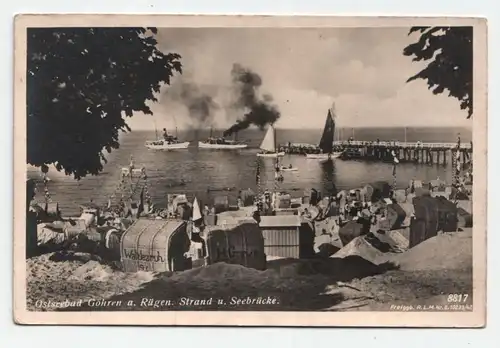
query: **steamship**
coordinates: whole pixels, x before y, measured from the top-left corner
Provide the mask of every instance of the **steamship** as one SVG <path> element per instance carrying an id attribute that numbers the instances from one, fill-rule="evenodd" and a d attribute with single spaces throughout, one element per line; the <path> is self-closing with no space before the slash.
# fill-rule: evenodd
<path id="1" fill-rule="evenodd" d="M 162 138 L 159 137 L 155 125 L 156 140 L 149 140 L 145 142 L 145 146 L 149 149 L 156 150 L 170 150 L 187 149 L 189 145 L 189 142 L 183 142 L 179 141 L 178 137 L 170 134 L 167 134 Z M 177 134 L 177 128 L 176 131 Z"/>
<path id="2" fill-rule="evenodd" d="M 223 137 L 213 137 L 212 133 L 213 131 L 211 128 L 210 136 L 207 140 L 198 142 L 198 147 L 201 149 L 225 150 L 234 150 L 247 148 L 247 144 L 240 142 L 235 141 L 237 140 L 228 140 Z"/>

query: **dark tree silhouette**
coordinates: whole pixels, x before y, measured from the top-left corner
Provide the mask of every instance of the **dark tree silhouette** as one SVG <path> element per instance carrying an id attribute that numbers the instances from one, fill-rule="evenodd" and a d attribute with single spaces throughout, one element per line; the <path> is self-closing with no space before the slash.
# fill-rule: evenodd
<path id="1" fill-rule="evenodd" d="M 169 84 L 174 72 L 181 72 L 180 56 L 175 53 L 164 54 L 156 48 L 156 28 L 29 28 L 28 32 L 27 53 L 27 159 L 28 163 L 46 170 L 48 164 L 54 164 L 57 169 L 78 179 L 90 174 L 95 175 L 101 171 L 105 162 L 104 150 L 109 153 L 119 147 L 118 138 L 120 131 L 130 131 L 125 118 L 132 116 L 134 111 L 153 114 L 145 102 L 156 101 L 155 95 L 163 83 Z"/>
<path id="2" fill-rule="evenodd" d="M 468 118 L 472 117 L 473 107 L 473 29 L 470 25 L 469 27 L 412 27 L 408 35 L 416 32 L 420 33 L 420 37 L 418 41 L 407 46 L 403 52 L 405 56 L 413 56 L 413 61 L 429 61 L 427 67 L 406 81 L 409 82 L 418 79 L 423 79 L 427 81 L 428 88 L 435 94 L 439 94 L 447 90 L 450 96 L 457 98 L 460 102 L 460 107 L 468 112 Z"/>

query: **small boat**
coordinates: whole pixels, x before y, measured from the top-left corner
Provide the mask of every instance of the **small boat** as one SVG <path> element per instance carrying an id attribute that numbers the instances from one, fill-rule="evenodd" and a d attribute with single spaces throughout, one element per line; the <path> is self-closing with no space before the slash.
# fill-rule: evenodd
<path id="1" fill-rule="evenodd" d="M 218 187 L 212 188 L 207 188 L 207 192 L 225 191 L 232 191 L 236 190 L 236 187 L 234 186 L 232 187 L 222 187 L 216 188 Z"/>
<path id="2" fill-rule="evenodd" d="M 121 172 L 122 176 L 139 176 L 143 174 L 143 169 L 141 168 L 137 168 L 123 167 Z"/>
<path id="3" fill-rule="evenodd" d="M 306 154 L 306 158 L 311 159 L 321 159 L 326 160 L 339 158 L 343 153 L 344 152 L 331 152 L 333 153 L 328 153 L 310 154 Z"/>
<path id="4" fill-rule="evenodd" d="M 283 166 L 279 169 L 281 170 L 279 171 L 288 172 L 298 171 L 298 168 L 294 167 L 290 167 Z"/>
<path id="5" fill-rule="evenodd" d="M 285 155 L 285 152 L 276 152 L 276 136 L 274 127 L 271 124 L 268 128 L 264 138 L 259 148 L 263 151 L 257 154 L 258 157 L 269 157 L 273 158 L 282 157 Z"/>
<path id="6" fill-rule="evenodd" d="M 285 152 L 279 152 L 277 153 L 257 153 L 257 156 L 260 157 L 271 157 L 269 158 L 283 157 L 285 154 Z"/>
<path id="7" fill-rule="evenodd" d="M 338 158 L 342 155 L 343 151 L 335 151 L 333 144 L 334 144 L 335 125 L 334 116 L 335 115 L 334 106 L 328 110 L 328 112 L 322 136 L 319 143 L 318 147 L 321 151 L 321 153 L 313 154 L 306 154 L 306 158 L 311 159 L 318 159 L 328 161 Z"/>
<path id="8" fill-rule="evenodd" d="M 181 187 L 186 186 L 186 182 L 183 180 L 179 181 L 181 182 L 171 182 L 166 184 L 166 186 L 170 188 L 177 187 Z"/>
<path id="9" fill-rule="evenodd" d="M 143 167 L 137 168 L 135 167 L 135 163 L 133 155 L 131 155 L 130 158 L 130 163 L 128 167 L 122 167 L 121 172 L 121 174 L 122 178 L 127 177 L 138 177 L 142 176 L 145 172 L 145 168 Z"/>

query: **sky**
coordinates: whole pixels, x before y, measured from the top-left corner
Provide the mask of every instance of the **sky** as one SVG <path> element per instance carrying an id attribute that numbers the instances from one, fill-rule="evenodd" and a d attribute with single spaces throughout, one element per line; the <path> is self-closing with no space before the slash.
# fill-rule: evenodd
<path id="1" fill-rule="evenodd" d="M 414 127 L 437 126 L 458 126 L 471 127 L 472 121 L 466 119 L 466 112 L 460 109 L 458 100 L 444 95 L 435 95 L 427 89 L 426 82 L 420 79 L 406 84 L 406 79 L 419 71 L 426 65 L 402 54 L 404 47 L 417 40 L 418 34 L 408 35 L 409 28 L 177 28 L 160 28 L 157 36 L 158 48 L 165 52 L 176 52 L 182 56 L 183 74 L 177 75 L 171 82 L 171 86 L 164 86 L 162 93 L 169 93 L 168 89 L 183 81 L 188 81 L 209 92 L 220 108 L 213 113 L 209 123 L 216 128 L 224 128 L 231 125 L 239 115 L 228 115 L 224 107 L 231 84 L 230 72 L 234 63 L 238 63 L 260 75 L 262 82 L 259 93 L 271 95 L 282 115 L 275 126 L 281 128 L 323 128 L 328 108 L 335 104 L 338 125 L 348 127 L 378 127 L 403 126 Z M 133 130 L 154 129 L 155 121 L 158 128 L 188 128 L 194 125 L 184 104 L 161 98 L 159 103 L 149 104 L 155 116 L 137 114 L 127 121 Z"/>

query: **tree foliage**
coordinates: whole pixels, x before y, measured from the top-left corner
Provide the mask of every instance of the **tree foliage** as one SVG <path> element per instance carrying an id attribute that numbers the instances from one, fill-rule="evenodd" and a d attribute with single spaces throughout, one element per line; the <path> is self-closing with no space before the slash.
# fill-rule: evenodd
<path id="1" fill-rule="evenodd" d="M 156 100 L 155 96 L 163 83 L 169 84 L 174 72 L 181 72 L 180 54 L 172 53 L 163 53 L 157 49 L 154 35 L 157 28 L 29 28 L 28 32 L 27 55 L 27 163 L 46 169 L 48 164 L 54 164 L 57 169 L 78 179 L 90 174 L 95 175 L 101 171 L 105 162 L 104 150 L 109 153 L 119 147 L 118 138 L 120 132 L 130 131 L 125 119 L 135 112 L 152 113 L 146 102 Z"/>
<path id="2" fill-rule="evenodd" d="M 469 119 L 472 115 L 473 109 L 473 27 L 468 27 L 412 27 L 409 32 L 409 35 L 416 32 L 421 33 L 418 41 L 407 46 L 404 50 L 404 55 L 409 56 L 413 56 L 413 61 L 429 61 L 427 67 L 406 81 L 409 82 L 418 79 L 423 79 L 427 81 L 428 88 L 435 94 L 439 94 L 447 90 L 449 95 L 459 100 L 461 109 L 467 110 Z"/>

